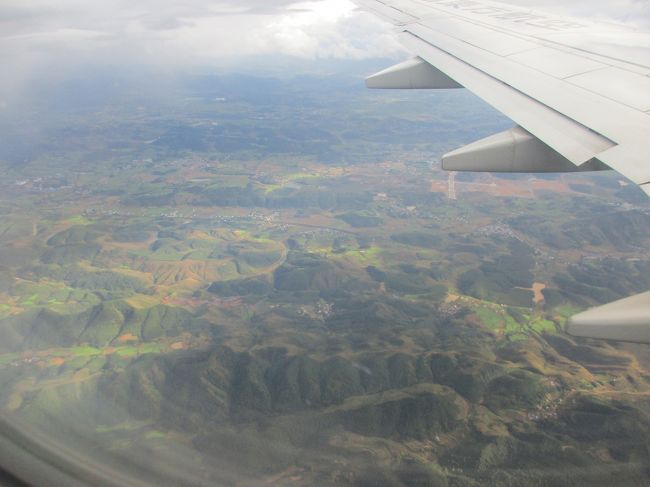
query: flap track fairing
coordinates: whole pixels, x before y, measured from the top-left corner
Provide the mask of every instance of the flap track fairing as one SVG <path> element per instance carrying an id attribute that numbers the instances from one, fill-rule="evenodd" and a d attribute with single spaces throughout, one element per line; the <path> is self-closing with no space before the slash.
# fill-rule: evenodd
<path id="1" fill-rule="evenodd" d="M 398 64 L 373 75 L 366 79 L 366 87 L 376 89 L 441 89 L 462 88 L 462 86 L 444 73 L 422 59 L 417 57 Z"/>
<path id="2" fill-rule="evenodd" d="M 642 294 L 627 298 L 599 307 L 590 310 L 572 317 L 567 326 L 567 332 L 574 336 L 585 337 L 650 344 L 650 291 Z"/>
<path id="3" fill-rule="evenodd" d="M 451 152 L 442 157 L 442 168 L 451 171 L 538 173 L 559 172 L 576 172 L 602 170 L 607 170 L 609 167 L 594 159 L 577 166 L 521 127 L 518 126 L 478 141 Z"/>

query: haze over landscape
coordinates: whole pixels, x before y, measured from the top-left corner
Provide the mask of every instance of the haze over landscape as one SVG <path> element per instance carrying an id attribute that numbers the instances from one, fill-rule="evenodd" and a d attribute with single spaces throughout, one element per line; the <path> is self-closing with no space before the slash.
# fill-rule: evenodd
<path id="1" fill-rule="evenodd" d="M 647 442 L 650 432 L 650 356 L 647 347 L 574 339 L 562 332 L 567 317 L 579 310 L 650 289 L 650 205 L 642 192 L 615 173 L 552 175 L 447 174 L 439 169 L 441 154 L 513 124 L 466 92 L 374 92 L 364 89 L 362 78 L 406 56 L 387 27 L 345 1 L 293 2 L 142 4 L 101 3 L 93 11 L 74 1 L 59 6 L 4 4 L 1 52 L 13 54 L 11 76 L 1 82 L 0 136 L 0 399 L 3 410 L 120 470 L 151 479 L 203 485 L 504 486 L 529 485 L 650 485 Z M 642 25 L 648 3 L 626 1 L 625 8 Z M 600 16 L 623 11 L 604 2 L 591 13 Z"/>

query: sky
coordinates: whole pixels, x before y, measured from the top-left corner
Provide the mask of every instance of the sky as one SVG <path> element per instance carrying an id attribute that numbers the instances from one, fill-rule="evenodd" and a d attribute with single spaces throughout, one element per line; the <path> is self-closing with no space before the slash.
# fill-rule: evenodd
<path id="1" fill-rule="evenodd" d="M 302 2 L 290 0 L 77 0 L 3 0 L 0 4 L 0 57 L 3 61 L 3 75 L 0 81 L 0 96 L 8 97 L 32 78 L 65 76 L 68 71 L 89 65 L 156 67 L 171 70 L 193 66 L 248 66 L 253 58 L 270 60 L 290 57 L 307 60 L 332 59 L 404 58 L 408 56 L 396 39 L 392 27 L 370 14 L 358 10 L 350 0 L 317 0 Z M 630 22 L 650 27 L 650 0 L 508 0 L 512 3 L 560 13 Z"/>
<path id="2" fill-rule="evenodd" d="M 57 63 L 64 66 L 80 62 L 103 62 L 127 65 L 132 63 L 176 67 L 195 64 L 219 65 L 245 63 L 248 56 L 292 56 L 304 59 L 360 59 L 393 55 L 401 50 L 389 26 L 371 15 L 358 12 L 350 0 L 321 0 L 296 3 L 290 0 L 185 0 L 142 0 L 135 2 L 124 0 L 57 0 L 3 0 L 0 4 L 0 56 L 15 66 L 15 70 L 22 71 L 36 65 Z"/>

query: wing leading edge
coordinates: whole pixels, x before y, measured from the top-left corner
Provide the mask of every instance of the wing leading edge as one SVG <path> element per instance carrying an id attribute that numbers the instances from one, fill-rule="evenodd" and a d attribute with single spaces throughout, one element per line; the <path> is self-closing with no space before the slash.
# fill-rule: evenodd
<path id="1" fill-rule="evenodd" d="M 650 196 L 650 163 L 647 156 L 650 143 L 650 34 L 618 25 L 597 24 L 556 17 L 487 0 L 354 0 L 361 6 L 376 13 L 399 28 L 402 43 L 417 56 L 368 78 L 366 83 L 369 88 L 396 89 L 428 89 L 467 88 L 517 123 L 517 127 L 466 146 L 443 156 L 442 167 L 448 170 L 503 172 L 569 172 L 614 169 L 634 182 Z M 650 343 L 650 295 L 648 293 L 582 313 L 571 319 L 567 330 L 573 335 Z"/>

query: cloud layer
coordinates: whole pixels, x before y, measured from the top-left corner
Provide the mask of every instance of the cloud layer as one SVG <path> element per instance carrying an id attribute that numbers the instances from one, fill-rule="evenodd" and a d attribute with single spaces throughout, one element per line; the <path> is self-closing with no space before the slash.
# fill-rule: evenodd
<path id="1" fill-rule="evenodd" d="M 369 14 L 358 11 L 350 0 L 315 0 L 299 2 L 293 0 L 142 0 L 135 2 L 124 0 L 57 0 L 4 0 L 0 6 L 0 53 L 4 59 L 25 60 L 60 58 L 63 63 L 88 56 L 95 60 L 101 59 L 166 64 L 230 61 L 251 55 L 289 55 L 304 58 L 337 58 L 354 59 L 393 55 L 400 50 L 390 27 Z M 506 0 L 513 4 L 582 16 L 612 19 L 650 25 L 650 0 Z"/>
<path id="2" fill-rule="evenodd" d="M 237 58 L 250 55 L 290 55 L 308 58 L 322 57 L 345 58 L 371 57 L 395 51 L 397 47 L 387 26 L 369 15 L 358 12 L 349 0 L 324 0 L 298 3 L 294 0 L 197 1 L 144 0 L 135 4 L 121 0 L 99 0 L 91 2 L 76 0 L 64 0 L 60 2 L 5 0 L 0 8 L 1 50 L 12 57 L 42 55 L 94 56 L 118 57 L 156 63 L 203 62 Z"/>
<path id="3" fill-rule="evenodd" d="M 5 74 L 0 83 L 0 96 L 24 84 L 25 80 L 48 73 L 52 76 L 64 76 L 66 70 L 88 64 L 126 67 L 157 67 L 171 70 L 189 66 L 235 66 L 248 63 L 251 56 L 267 58 L 293 56 L 299 59 L 360 59 L 376 57 L 398 57 L 406 55 L 394 36 L 392 27 L 370 14 L 357 10 L 351 0 L 140 0 L 136 2 L 129 0 L 3 0 L 0 6 L 0 56 L 3 60 Z M 650 0 L 508 0 L 513 4 L 562 13 L 630 22 L 650 26 Z"/>

